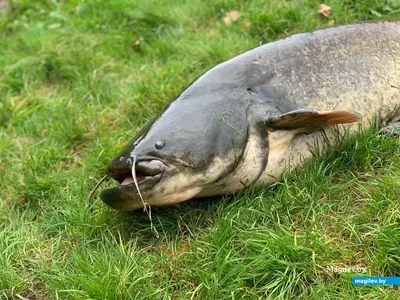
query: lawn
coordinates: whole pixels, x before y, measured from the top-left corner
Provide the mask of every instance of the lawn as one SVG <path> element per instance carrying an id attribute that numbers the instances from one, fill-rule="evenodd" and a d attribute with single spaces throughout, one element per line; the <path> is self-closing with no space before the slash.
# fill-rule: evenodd
<path id="1" fill-rule="evenodd" d="M 400 276 L 400 140 L 380 134 L 373 128 L 308 164 L 301 171 L 288 174 L 274 186 L 222 198 L 193 200 L 171 208 L 153 209 L 153 222 L 160 236 L 155 235 L 144 212 L 124 213 L 112 210 L 96 198 L 92 213 L 87 208 L 87 198 L 111 160 L 128 140 L 197 77 L 215 65 L 246 50 L 294 33 L 363 20 L 400 18 L 400 2 L 396 0 L 333 0 L 326 3 L 333 9 L 329 18 L 318 14 L 320 2 L 308 0 L 199 1 L 157 1 L 99 0 L 43 1 L 13 0 L 8 11 L 0 13 L 0 299 L 256 299 L 260 298 L 355 299 L 399 299 L 400 290 L 397 286 L 375 287 L 351 286 L 351 275 Z M 366 273 L 335 273 L 328 270 L 329 266 L 366 268 Z M 233 9 L 241 12 L 240 18 L 231 24 L 224 24 L 223 17 Z M 116 184 L 110 181 L 100 188 Z"/>

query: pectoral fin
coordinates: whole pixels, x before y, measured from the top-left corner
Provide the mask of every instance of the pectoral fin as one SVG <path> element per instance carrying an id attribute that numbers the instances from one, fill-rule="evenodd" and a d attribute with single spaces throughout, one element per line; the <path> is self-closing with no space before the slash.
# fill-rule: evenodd
<path id="1" fill-rule="evenodd" d="M 362 117 L 357 113 L 349 111 L 325 111 L 321 112 L 304 109 L 301 109 L 270 117 L 264 121 L 265 125 L 269 128 L 273 130 L 281 130 L 304 129 L 304 132 L 312 132 L 320 130 L 328 126 L 338 124 L 351 123 L 356 122 Z"/>

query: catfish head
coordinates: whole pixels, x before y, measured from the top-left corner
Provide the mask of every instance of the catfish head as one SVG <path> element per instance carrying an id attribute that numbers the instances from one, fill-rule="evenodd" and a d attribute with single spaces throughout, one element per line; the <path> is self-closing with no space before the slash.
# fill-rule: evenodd
<path id="1" fill-rule="evenodd" d="M 109 175 L 119 182 L 120 186 L 101 192 L 101 199 L 110 206 L 119 210 L 130 211 L 143 208 L 144 202 L 152 206 L 161 206 L 172 205 L 192 198 L 225 194 L 228 184 L 229 175 L 240 163 L 247 140 L 247 127 L 245 114 L 234 114 L 228 111 L 200 104 L 194 109 L 193 102 L 182 100 L 172 102 L 165 112 L 138 134 L 117 156 L 111 163 L 108 169 Z"/>

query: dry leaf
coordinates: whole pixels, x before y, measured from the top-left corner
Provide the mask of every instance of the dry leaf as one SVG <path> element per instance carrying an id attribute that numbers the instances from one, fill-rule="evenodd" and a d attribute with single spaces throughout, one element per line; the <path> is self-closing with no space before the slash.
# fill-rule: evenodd
<path id="1" fill-rule="evenodd" d="M 144 41 L 144 40 L 141 36 L 139 39 L 134 42 L 134 43 L 130 45 L 130 48 L 134 50 L 135 49 L 139 47 Z"/>
<path id="2" fill-rule="evenodd" d="M 241 13 L 240 12 L 236 10 L 232 10 L 232 11 L 227 12 L 224 18 L 223 17 L 223 22 L 227 25 L 229 25 L 237 21 L 241 15 Z"/>
<path id="3" fill-rule="evenodd" d="M 331 7 L 330 7 L 325 4 L 321 4 L 319 8 L 318 13 L 326 17 L 327 17 L 331 15 L 331 11 L 332 11 Z"/>

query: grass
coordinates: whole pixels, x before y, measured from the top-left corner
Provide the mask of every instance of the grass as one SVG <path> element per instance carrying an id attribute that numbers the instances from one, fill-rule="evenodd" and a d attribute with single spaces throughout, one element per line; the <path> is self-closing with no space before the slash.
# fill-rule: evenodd
<path id="1" fill-rule="evenodd" d="M 175 207 L 153 210 L 153 220 L 160 235 L 158 239 L 152 234 L 147 216 L 140 212 L 128 214 L 114 211 L 97 200 L 92 215 L 85 206 L 88 193 L 102 176 L 108 163 L 128 140 L 195 78 L 216 64 L 255 46 L 295 33 L 326 27 L 335 20 L 335 24 L 374 19 L 400 18 L 400 4 L 396 0 L 328 1 L 333 13 L 328 19 L 317 15 L 319 1 L 305 0 L 281 1 L 276 0 L 228 1 L 153 1 L 104 0 L 36 1 L 19 0 L 11 2 L 11 9 L 0 17 L 0 299 L 252 299 L 262 298 L 353 299 L 399 299 L 399 287 L 359 287 L 351 285 L 351 273 L 338 274 L 327 272 L 326 266 L 362 266 L 367 268 L 367 275 L 400 276 L 400 140 L 378 134 L 374 128 L 309 164 L 298 173 L 291 173 L 270 189 L 254 190 L 222 199 L 194 200 Z M 238 10 L 243 14 L 237 22 L 227 27 L 221 20 L 229 10 Z"/>

